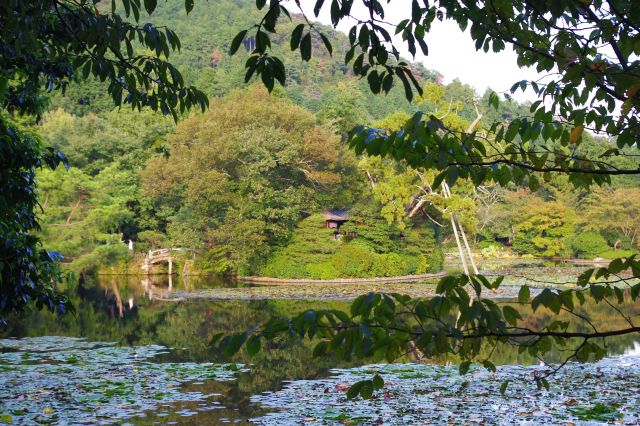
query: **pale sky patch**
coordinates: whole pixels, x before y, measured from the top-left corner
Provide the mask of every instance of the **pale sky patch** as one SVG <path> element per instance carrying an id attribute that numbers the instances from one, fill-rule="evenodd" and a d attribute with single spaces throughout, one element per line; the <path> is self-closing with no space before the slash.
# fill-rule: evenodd
<path id="1" fill-rule="evenodd" d="M 473 87 L 478 95 L 482 95 L 487 88 L 500 92 L 508 91 L 515 82 L 522 80 L 537 80 L 542 76 L 533 68 L 521 68 L 517 65 L 515 52 L 509 45 L 500 53 L 477 51 L 468 31 L 462 32 L 455 22 L 449 21 L 440 22 L 436 20 L 429 34 L 425 37 L 429 50 L 428 56 L 423 56 L 419 48 L 414 61 L 421 63 L 428 69 L 440 72 L 444 77 L 445 84 L 457 79 Z M 400 0 L 385 5 L 386 21 L 396 23 L 410 16 L 410 1 Z M 519 101 L 532 101 L 538 98 L 530 88 L 525 94 L 519 90 L 512 96 Z M 300 0 L 308 19 L 314 19 L 313 8 L 316 0 Z M 400 36 L 396 36 L 394 44 L 406 59 L 412 58 Z M 328 0 L 317 20 L 327 25 L 331 25 L 329 10 Z M 366 19 L 367 13 L 362 3 L 356 2 L 352 14 Z M 353 19 L 339 23 L 337 30 L 347 33 L 353 24 Z M 298 12 L 297 6 L 290 0 L 285 3 L 291 12 Z"/>

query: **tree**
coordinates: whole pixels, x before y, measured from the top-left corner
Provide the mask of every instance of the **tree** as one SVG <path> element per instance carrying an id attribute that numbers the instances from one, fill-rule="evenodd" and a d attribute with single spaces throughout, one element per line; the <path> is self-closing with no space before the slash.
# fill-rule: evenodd
<path id="1" fill-rule="evenodd" d="M 345 64 L 351 64 L 354 74 L 367 78 L 373 92 L 389 92 L 395 79 L 402 82 L 408 98 L 413 98 L 413 91 L 424 92 L 407 63 L 401 59 L 388 30 L 400 32 L 410 52 L 415 54 L 417 45 L 426 55 L 428 51 L 424 36 L 435 19 L 455 20 L 463 29 L 469 25 L 477 49 L 501 51 L 510 43 L 518 54 L 518 64 L 534 66 L 541 72 L 556 69 L 558 77 L 547 82 L 518 82 L 512 90 L 530 86 L 540 95 L 554 99 L 549 109 L 542 101 L 532 104 L 533 118 L 518 118 L 506 123 L 494 123 L 491 140 L 477 140 L 477 135 L 466 137 L 448 128 L 439 120 L 417 114 L 406 126 L 413 131 L 397 142 L 395 135 L 383 136 L 370 143 L 376 129 L 360 129 L 351 140 L 357 149 L 377 154 L 384 144 L 386 154 L 401 157 L 414 153 L 414 163 L 439 168 L 442 177 L 471 177 L 476 182 L 492 179 L 504 183 L 508 181 L 523 182 L 530 176 L 534 187 L 537 180 L 533 172 L 567 172 L 576 186 L 607 182 L 611 175 L 639 174 L 637 169 L 614 169 L 605 161 L 621 154 L 618 149 L 609 150 L 603 160 L 574 155 L 568 145 L 579 145 L 583 130 L 604 131 L 616 138 L 619 148 L 635 145 L 638 101 L 638 62 L 631 59 L 637 48 L 633 41 L 639 30 L 634 18 L 638 7 L 625 1 L 599 2 L 592 4 L 567 0 L 560 2 L 501 1 L 490 4 L 444 0 L 422 5 L 415 0 L 407 19 L 395 25 L 384 21 L 384 9 L 379 2 L 358 2 L 369 15 L 356 20 L 349 33 L 350 48 L 345 55 Z M 247 63 L 247 78 L 257 73 L 270 88 L 276 79 L 282 83 L 286 77 L 278 59 L 270 54 L 269 31 L 275 29 L 279 17 L 289 13 L 279 0 L 269 5 L 262 21 L 255 26 L 256 39 L 261 39 Z M 291 49 L 299 49 L 303 61 L 312 57 L 312 39 L 319 30 L 313 23 L 300 24 L 291 34 Z M 351 17 L 355 1 L 332 2 L 330 13 L 334 25 Z M 560 140 L 559 146 L 551 147 L 532 146 L 540 135 L 546 141 Z M 438 160 L 429 156 L 425 159 L 426 152 L 446 153 L 447 144 L 456 148 Z M 400 142 L 416 137 L 419 144 L 408 151 Z M 232 54 L 249 30 L 243 30 L 231 48 Z M 598 28 L 589 38 L 582 35 L 580 28 Z M 623 103 L 619 119 L 612 115 L 617 101 Z M 315 16 L 329 5 L 319 1 L 314 9 Z M 496 152 L 487 157 L 487 145 L 490 141 Z M 329 51 L 331 47 L 326 38 L 321 37 Z M 611 49 L 615 54 L 610 58 L 605 49 Z M 490 102 L 500 102 L 495 94 Z"/>
<path id="2" fill-rule="evenodd" d="M 574 233 L 575 214 L 562 204 L 554 202 L 546 202 L 538 197 L 531 197 L 526 209 L 519 220 L 514 224 L 515 234 L 513 245 L 514 250 L 521 253 L 549 257 L 562 257 L 568 253 L 568 240 Z"/>
<path id="3" fill-rule="evenodd" d="M 193 247 L 224 250 L 241 274 L 254 273 L 269 253 L 271 247 L 283 244 L 288 240 L 302 213 L 320 209 L 321 196 L 331 205 L 341 192 L 343 168 L 348 167 L 349 156 L 340 155 L 343 150 L 329 128 L 317 125 L 312 115 L 284 98 L 270 97 L 261 87 L 253 87 L 245 91 L 238 91 L 225 98 L 216 100 L 206 114 L 182 121 L 170 139 L 172 145 L 168 158 L 161 156 L 151 159 L 143 173 L 143 187 L 153 200 L 157 210 L 172 210 L 166 227 L 170 238 Z"/>
<path id="4" fill-rule="evenodd" d="M 30 1 L 11 0 L 0 3 L 0 147 L 2 151 L 0 183 L 3 198 L 0 208 L 0 315 L 24 310 L 29 302 L 35 301 L 37 306 L 62 311 L 66 309 L 67 299 L 55 290 L 60 277 L 56 261 L 59 255 L 45 251 L 32 232 L 38 228 L 35 170 L 44 167 L 56 167 L 65 157 L 53 149 L 45 149 L 39 139 L 18 129 L 12 122 L 12 116 L 30 114 L 40 118 L 46 105 L 46 92 L 63 91 L 73 81 L 91 76 L 108 83 L 107 90 L 116 105 L 127 104 L 139 110 L 144 106 L 174 117 L 195 106 L 205 109 L 209 102 L 203 92 L 186 85 L 179 71 L 166 60 L 171 52 L 180 48 L 180 41 L 173 30 L 148 24 L 139 25 L 141 11 L 154 12 L 157 1 L 144 1 L 144 10 L 140 0 L 123 0 L 124 17 L 116 14 L 116 1 L 111 3 L 111 13 L 100 13 L 94 0 L 46 0 Z M 140 54 L 132 48 L 135 43 L 149 50 L 150 54 Z M 185 2 L 187 13 L 193 6 L 193 2 Z"/>
<path id="5" fill-rule="evenodd" d="M 340 134 L 345 134 L 355 126 L 368 121 L 363 95 L 361 91 L 351 85 L 343 83 L 339 83 L 335 89 L 328 92 L 324 95 L 321 103 L 322 105 L 316 116 L 322 121 L 334 124 L 336 131 Z"/>
<path id="6" fill-rule="evenodd" d="M 435 188 L 445 179 L 452 185 L 460 179 L 470 179 L 476 186 L 493 181 L 504 186 L 511 183 L 526 184 L 534 191 L 555 174 L 565 174 L 575 187 L 608 183 L 614 175 L 640 175 L 640 167 L 620 168 L 610 164 L 631 149 L 637 152 L 640 103 L 640 61 L 633 59 L 640 51 L 637 41 L 640 31 L 640 3 L 619 0 L 585 2 L 577 0 L 543 1 L 524 0 L 483 2 L 448 0 L 429 2 L 412 1 L 404 20 L 396 24 L 386 22 L 382 1 L 329 1 L 317 0 L 313 12 L 317 18 L 322 9 L 329 9 L 333 26 L 354 16 L 345 61 L 356 75 L 366 78 L 373 93 L 389 92 L 395 81 L 401 81 L 408 99 L 424 92 L 407 63 L 402 60 L 389 31 L 399 34 L 413 55 L 418 47 L 427 55 L 426 37 L 434 20 L 454 20 L 462 29 L 469 28 L 477 49 L 500 51 L 511 44 L 521 66 L 535 66 L 539 72 L 556 71 L 543 82 L 516 82 L 511 91 L 531 87 L 541 98 L 530 106 L 533 116 L 492 123 L 486 133 L 451 128 L 436 116 L 417 113 L 398 131 L 390 133 L 362 126 L 351 132 L 349 144 L 359 154 L 379 155 L 405 161 L 410 167 L 436 170 Z M 483 289 L 496 289 L 502 280 L 490 281 L 483 276 L 465 275 L 441 279 L 434 299 L 418 300 L 399 295 L 366 294 L 353 301 L 350 315 L 332 310 L 311 310 L 288 321 L 271 321 L 248 332 L 224 337 L 220 344 L 228 354 L 236 352 L 246 341 L 250 348 L 260 348 L 260 340 L 284 333 L 321 338 L 313 354 L 337 354 L 345 358 L 384 355 L 390 361 L 410 348 L 428 356 L 454 352 L 461 356 L 460 372 L 465 373 L 472 361 L 482 362 L 487 369 L 495 369 L 490 360 L 481 358 L 481 347 L 507 341 L 535 355 L 547 352 L 552 338 L 570 348 L 567 360 L 603 356 L 606 352 L 594 339 L 640 332 L 640 328 L 629 319 L 628 326 L 603 330 L 569 331 L 566 324 L 557 320 L 541 329 L 522 323 L 517 311 L 482 297 Z M 612 261 L 607 268 L 589 269 L 578 278 L 576 289 L 558 290 L 545 289 L 532 298 L 528 286 L 520 288 L 519 303 L 530 303 L 534 311 L 542 306 L 557 314 L 563 309 L 580 318 L 575 309 L 590 297 L 597 302 L 622 303 L 626 297 L 636 300 L 640 292 L 640 285 L 619 275 L 627 269 L 640 278 L 640 262 L 632 256 Z M 274 33 L 280 17 L 290 15 L 283 1 L 257 2 L 258 9 L 266 8 L 263 19 L 250 29 L 255 32 L 257 46 L 246 63 L 247 79 L 257 73 L 270 91 L 276 81 L 285 84 L 285 70 L 279 59 L 270 55 L 270 33 Z M 315 25 L 308 21 L 291 31 L 291 47 L 305 60 L 312 58 L 312 39 L 319 37 L 330 52 L 333 47 Z M 616 142 L 595 159 L 579 151 L 584 131 L 607 132 Z M 368 397 L 384 383 L 378 376 L 355 384 L 347 395 Z M 230 48 L 233 54 L 249 29 L 239 32 Z M 501 101 L 496 93 L 488 97 L 494 107 Z M 545 376 L 536 378 L 539 386 L 548 386 Z M 360 17 L 355 3 L 365 11 Z M 305 14 L 299 1 L 295 5 Z"/>
<path id="7" fill-rule="evenodd" d="M 587 199 L 584 213 L 581 217 L 580 223 L 586 230 L 603 232 L 613 237 L 612 245 L 619 246 L 621 240 L 626 240 L 632 245 L 637 246 L 638 240 L 638 232 L 640 229 L 640 217 L 637 212 L 640 212 L 640 191 L 636 188 L 617 188 L 612 191 L 602 190 L 597 190 Z"/>

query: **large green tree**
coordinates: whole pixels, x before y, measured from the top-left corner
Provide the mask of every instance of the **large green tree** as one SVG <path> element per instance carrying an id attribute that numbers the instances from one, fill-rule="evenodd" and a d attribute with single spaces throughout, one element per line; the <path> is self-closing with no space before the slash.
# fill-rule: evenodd
<path id="1" fill-rule="evenodd" d="M 352 155 L 341 146 L 329 127 L 317 125 L 314 116 L 283 98 L 267 94 L 263 88 L 253 87 L 248 90 L 235 92 L 228 97 L 216 100 L 205 114 L 182 121 L 169 139 L 171 146 L 168 158 L 162 155 L 150 160 L 143 174 L 143 190 L 152 197 L 156 211 L 167 212 L 166 229 L 171 239 L 177 244 L 209 249 L 222 249 L 241 274 L 254 273 L 272 247 L 286 242 L 303 213 L 334 207 L 333 203 L 345 196 L 345 172 L 353 163 Z"/>

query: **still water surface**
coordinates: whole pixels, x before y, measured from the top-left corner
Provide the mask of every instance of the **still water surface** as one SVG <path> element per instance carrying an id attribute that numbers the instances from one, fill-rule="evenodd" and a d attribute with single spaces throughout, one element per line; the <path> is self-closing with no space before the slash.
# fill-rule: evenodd
<path id="1" fill-rule="evenodd" d="M 166 279 L 144 280 L 121 277 L 102 277 L 83 282 L 72 294 L 78 315 L 58 319 L 45 312 L 35 312 L 27 318 L 12 321 L 1 337 L 0 350 L 0 418 L 64 424 L 69 422 L 104 423 L 125 421 L 134 424 L 169 423 L 192 424 L 247 423 L 251 420 L 275 424 L 282 423 L 278 408 L 287 408 L 286 398 L 300 398 L 291 388 L 310 386 L 303 394 L 319 396 L 308 403 L 310 407 L 321 405 L 324 413 L 306 421 L 349 423 L 334 399 L 321 401 L 331 395 L 341 398 L 343 394 L 341 374 L 353 378 L 359 370 L 345 370 L 330 376 L 329 369 L 359 367 L 356 363 L 347 364 L 333 359 L 312 359 L 309 344 L 295 339 L 280 339 L 252 359 L 242 355 L 232 360 L 225 359 L 208 345 L 214 333 L 245 330 L 273 316 L 290 316 L 310 308 L 348 308 L 348 301 L 274 300 L 236 300 L 230 301 L 184 300 L 170 301 L 157 299 L 168 296 L 169 284 Z M 172 280 L 171 290 L 187 293 L 208 288 L 234 287 L 239 284 L 212 278 L 203 280 Z M 514 364 L 531 365 L 540 361 L 504 346 L 494 353 L 493 360 L 496 365 Z M 631 336 L 609 341 L 608 350 L 611 355 L 631 354 L 636 343 Z M 612 321 L 612 313 L 601 305 L 584 307 L 592 320 L 598 322 Z M 539 324 L 551 320 L 546 312 L 525 313 L 527 322 Z M 557 362 L 563 358 L 557 350 L 549 355 L 547 362 Z M 298 413 L 292 424 L 298 424 L 313 409 Z M 433 369 L 410 377 L 424 382 Z M 436 376 L 446 385 L 449 374 L 444 369 Z M 442 365 L 456 361 L 452 359 L 437 359 L 428 361 Z M 73 411 L 74 404 L 86 408 Z M 382 405 L 389 403 L 386 393 Z"/>

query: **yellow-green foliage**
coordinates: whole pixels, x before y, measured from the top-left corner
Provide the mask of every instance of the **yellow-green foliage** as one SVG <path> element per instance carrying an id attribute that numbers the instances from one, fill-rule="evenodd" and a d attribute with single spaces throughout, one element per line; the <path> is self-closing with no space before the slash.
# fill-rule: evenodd
<path id="1" fill-rule="evenodd" d="M 532 202 L 525 213 L 525 219 L 515 226 L 516 232 L 513 248 L 518 253 L 552 257 L 567 255 L 569 248 L 567 243 L 569 238 L 574 234 L 575 213 L 565 206 L 557 202 L 546 202 L 538 198 L 532 198 Z"/>

